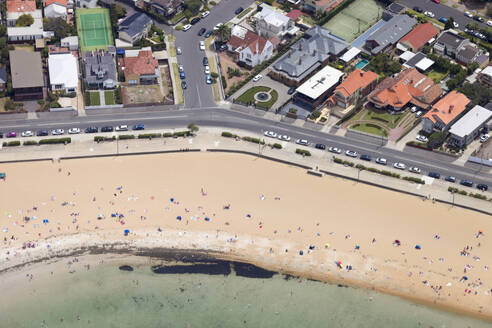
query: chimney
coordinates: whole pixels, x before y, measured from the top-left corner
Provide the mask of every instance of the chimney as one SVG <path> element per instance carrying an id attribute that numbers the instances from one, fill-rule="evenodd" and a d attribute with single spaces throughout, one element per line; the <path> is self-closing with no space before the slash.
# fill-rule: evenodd
<path id="1" fill-rule="evenodd" d="M 312 56 L 315 57 L 317 52 L 316 49 L 313 49 L 313 51 Z"/>
<path id="2" fill-rule="evenodd" d="M 364 73 L 365 72 L 361 70 L 360 72 L 360 76 L 363 77 Z"/>
<path id="3" fill-rule="evenodd" d="M 288 58 L 291 58 L 291 55 L 292 51 L 289 51 L 288 54 Z"/>
<path id="4" fill-rule="evenodd" d="M 301 51 L 302 49 L 302 45 L 300 41 L 299 44 L 298 50 Z"/>
<path id="5" fill-rule="evenodd" d="M 450 105 L 449 109 L 449 113 L 451 113 L 454 108 L 454 105 Z"/>
<path id="6" fill-rule="evenodd" d="M 300 57 L 299 56 L 298 65 L 301 65 L 302 61 L 302 58 Z"/>

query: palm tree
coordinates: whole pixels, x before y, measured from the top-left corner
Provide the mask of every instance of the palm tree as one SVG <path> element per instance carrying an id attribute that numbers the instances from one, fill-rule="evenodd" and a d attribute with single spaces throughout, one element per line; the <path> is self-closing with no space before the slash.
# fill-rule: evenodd
<path id="1" fill-rule="evenodd" d="M 224 42 L 228 41 L 231 36 L 231 30 L 227 25 L 223 24 L 217 29 L 216 33 L 217 37 L 220 40 L 218 41 Z"/>

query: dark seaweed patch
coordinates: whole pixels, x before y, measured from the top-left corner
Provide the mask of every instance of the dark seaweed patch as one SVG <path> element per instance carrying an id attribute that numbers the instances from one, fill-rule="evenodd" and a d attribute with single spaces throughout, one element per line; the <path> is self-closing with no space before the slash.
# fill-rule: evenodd
<path id="1" fill-rule="evenodd" d="M 234 262 L 232 262 L 235 271 L 237 276 L 245 277 L 250 278 L 261 278 L 263 279 L 268 278 L 272 278 L 275 273 L 276 275 L 276 272 L 267 270 L 248 263 Z"/>
<path id="2" fill-rule="evenodd" d="M 134 270 L 133 267 L 132 267 L 128 265 L 123 265 L 119 267 L 119 270 L 124 271 L 132 271 Z"/>
<path id="3" fill-rule="evenodd" d="M 151 267 L 152 271 L 157 274 L 197 274 L 220 275 L 229 275 L 231 272 L 230 264 L 226 261 L 217 261 L 217 263 L 200 263 L 185 265 L 163 265 L 155 266 Z"/>

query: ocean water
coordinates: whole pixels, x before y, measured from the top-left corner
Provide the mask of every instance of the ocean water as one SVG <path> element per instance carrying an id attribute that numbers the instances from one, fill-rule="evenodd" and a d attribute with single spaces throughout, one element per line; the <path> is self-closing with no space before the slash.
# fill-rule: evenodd
<path id="1" fill-rule="evenodd" d="M 56 274 L 50 278 L 34 280 L 25 288 L 20 288 L 15 297 L 0 296 L 0 327 L 137 327 L 145 328 L 160 327 L 327 327 L 492 327 L 491 323 L 442 311 L 403 300 L 399 298 L 361 289 L 342 287 L 304 279 L 290 278 L 277 274 L 270 278 L 250 278 L 238 276 L 233 270 L 230 274 L 155 274 L 149 266 L 136 266 L 133 271 L 123 271 L 113 264 L 103 264 L 87 270 L 79 270 L 72 274 Z"/>

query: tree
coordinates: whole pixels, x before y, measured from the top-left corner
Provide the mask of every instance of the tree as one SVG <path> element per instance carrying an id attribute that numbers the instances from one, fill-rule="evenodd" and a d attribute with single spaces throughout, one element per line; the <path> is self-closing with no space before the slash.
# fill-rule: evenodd
<path id="1" fill-rule="evenodd" d="M 27 14 L 22 14 L 17 20 L 16 26 L 19 27 L 26 27 L 31 25 L 34 23 L 34 19 L 31 15 Z"/>
<path id="2" fill-rule="evenodd" d="M 194 124 L 195 123 L 190 123 L 187 127 L 189 131 L 193 134 L 199 130 L 199 127 Z"/>
<path id="3" fill-rule="evenodd" d="M 216 33 L 217 37 L 220 40 L 218 41 L 224 42 L 228 41 L 231 36 L 231 30 L 227 25 L 223 24 L 217 29 Z"/>
<path id="4" fill-rule="evenodd" d="M 436 131 L 431 134 L 428 139 L 429 139 L 427 144 L 429 148 L 436 149 L 440 147 L 444 141 L 447 135 L 447 133 L 445 132 L 438 132 Z"/>
<path id="5" fill-rule="evenodd" d="M 112 27 L 115 32 L 118 28 L 118 20 L 126 16 L 126 9 L 119 5 L 114 3 L 110 5 L 110 18 Z"/>
<path id="6" fill-rule="evenodd" d="M 199 13 L 202 4 L 200 0 L 185 0 L 184 3 L 184 5 L 185 9 L 190 11 L 192 15 L 193 16 Z"/>
<path id="7" fill-rule="evenodd" d="M 470 106 L 479 105 L 483 106 L 487 104 L 492 98 L 492 92 L 486 87 L 476 82 L 476 83 L 472 84 L 466 83 L 458 90 L 472 100 Z"/>
<path id="8" fill-rule="evenodd" d="M 43 21 L 44 29 L 49 31 L 53 31 L 55 35 L 54 40 L 58 41 L 62 38 L 72 35 L 76 35 L 76 31 L 74 27 L 66 22 L 64 19 L 60 18 L 44 18 Z"/>
<path id="9" fill-rule="evenodd" d="M 453 29 L 454 27 L 454 21 L 453 17 L 449 17 L 445 24 L 444 30 L 445 28 L 445 30 L 449 29 Z"/>
<path id="10" fill-rule="evenodd" d="M 492 3 L 489 3 L 487 6 L 487 16 L 492 17 Z"/>

